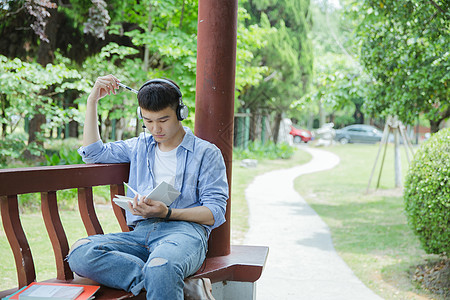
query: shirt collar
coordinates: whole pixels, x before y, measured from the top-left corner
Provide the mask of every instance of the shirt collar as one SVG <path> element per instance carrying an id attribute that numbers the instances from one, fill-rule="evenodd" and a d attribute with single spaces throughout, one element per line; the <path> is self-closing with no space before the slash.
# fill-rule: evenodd
<path id="1" fill-rule="evenodd" d="M 190 129 L 191 128 L 185 127 L 183 127 L 186 133 L 184 137 L 182 142 L 181 142 L 180 146 L 189 151 L 193 152 L 194 148 L 194 142 L 195 138 L 194 135 Z"/>

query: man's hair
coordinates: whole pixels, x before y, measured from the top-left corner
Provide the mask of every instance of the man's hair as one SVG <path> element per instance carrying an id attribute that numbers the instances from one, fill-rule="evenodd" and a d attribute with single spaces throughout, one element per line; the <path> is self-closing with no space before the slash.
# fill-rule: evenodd
<path id="1" fill-rule="evenodd" d="M 176 111 L 177 107 L 179 104 L 179 96 L 178 92 L 173 87 L 166 83 L 162 82 L 153 82 L 141 88 L 137 96 L 138 100 L 139 106 L 144 109 L 155 112 L 163 110 L 168 107 L 170 107 Z M 169 81 L 179 88 L 177 84 L 170 79 L 164 79 Z"/>

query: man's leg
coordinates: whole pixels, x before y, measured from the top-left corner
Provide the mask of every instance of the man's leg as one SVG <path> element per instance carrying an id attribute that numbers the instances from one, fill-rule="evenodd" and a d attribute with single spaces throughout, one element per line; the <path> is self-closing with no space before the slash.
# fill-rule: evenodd
<path id="1" fill-rule="evenodd" d="M 201 225 L 184 222 L 166 222 L 161 224 L 161 229 L 168 234 L 160 238 L 151 248 L 151 254 L 143 269 L 145 276 L 145 287 L 147 291 L 147 299 L 183 299 L 183 295 L 184 279 L 193 274 L 200 268 L 206 256 L 207 238 L 204 230 Z"/>
<path id="2" fill-rule="evenodd" d="M 89 278 L 102 284 L 107 286 L 132 292 L 138 295 L 144 283 L 142 270 L 148 257 L 148 248 L 139 241 L 135 234 L 130 233 L 119 233 L 91 236 L 80 240 L 75 243 L 68 256 L 68 261 L 71 268 L 74 272 L 81 276 Z"/>

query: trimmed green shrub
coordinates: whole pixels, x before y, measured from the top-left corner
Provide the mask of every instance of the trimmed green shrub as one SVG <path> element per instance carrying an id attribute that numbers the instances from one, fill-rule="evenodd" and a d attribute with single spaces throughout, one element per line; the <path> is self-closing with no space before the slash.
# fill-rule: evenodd
<path id="1" fill-rule="evenodd" d="M 446 128 L 432 135 L 430 139 L 422 145 L 416 154 L 408 172 L 405 185 L 404 196 L 407 217 L 409 225 L 418 236 L 424 250 L 428 253 L 447 255 L 450 253 L 450 128 Z"/>

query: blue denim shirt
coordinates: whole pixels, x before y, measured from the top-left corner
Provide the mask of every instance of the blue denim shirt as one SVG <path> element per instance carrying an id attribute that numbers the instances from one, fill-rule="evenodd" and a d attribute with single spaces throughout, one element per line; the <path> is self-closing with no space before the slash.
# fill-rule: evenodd
<path id="1" fill-rule="evenodd" d="M 209 235 L 212 230 L 225 222 L 226 203 L 229 196 L 225 165 L 223 157 L 219 149 L 214 145 L 195 136 L 189 128 L 184 127 L 186 133 L 177 151 L 177 162 L 175 182 L 174 187 L 182 193 L 171 205 L 172 208 L 187 208 L 199 206 L 204 206 L 210 209 L 214 217 L 215 222 L 213 226 L 204 225 Z M 101 140 L 85 147 L 80 147 L 78 151 L 85 163 L 130 163 L 130 172 L 128 185 L 143 195 L 148 194 L 155 186 L 153 170 L 156 142 L 150 134 L 142 133 L 137 137 L 122 141 L 118 141 L 104 144 Z M 133 215 L 127 211 L 127 223 L 131 226 L 143 217 Z M 127 196 L 134 197 L 132 191 L 127 191 Z"/>

